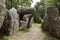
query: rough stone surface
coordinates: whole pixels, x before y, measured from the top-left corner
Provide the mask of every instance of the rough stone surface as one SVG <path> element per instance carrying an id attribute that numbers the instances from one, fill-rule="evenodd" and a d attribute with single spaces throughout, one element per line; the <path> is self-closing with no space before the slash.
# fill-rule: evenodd
<path id="1" fill-rule="evenodd" d="M 44 22 L 42 23 L 42 27 L 41 25 L 43 31 L 46 32 L 52 36 L 54 36 L 60 38 L 60 26 L 59 13 L 58 8 L 57 8 L 53 6 L 54 7 L 47 7 L 47 14 L 44 19 Z"/>
<path id="2" fill-rule="evenodd" d="M 5 17 L 6 11 L 5 4 L 5 0 L 0 0 L 0 29 L 2 25 Z"/>
<path id="3" fill-rule="evenodd" d="M 14 33 L 18 30 L 19 26 L 19 15 L 17 14 L 17 10 L 14 8 L 10 9 L 9 11 L 11 18 L 11 30 L 10 28 L 11 33 Z"/>
<path id="4" fill-rule="evenodd" d="M 0 40 L 3 40 L 3 36 L 4 36 L 2 33 L 1 28 L 3 24 L 6 13 L 6 11 L 5 0 L 0 0 Z"/>
<path id="5" fill-rule="evenodd" d="M 27 28 L 30 28 L 32 25 L 33 18 L 35 14 L 35 9 L 34 8 L 24 8 L 24 9 L 21 9 L 17 11 L 20 17 L 19 21 L 22 21 L 24 17 L 24 15 L 29 15 L 30 14 L 31 16 L 30 17 L 29 16 L 26 18 L 26 20 L 28 19 L 28 21 L 24 22 L 27 23 L 26 27 L 27 26 Z M 20 22 L 21 25 L 21 22 Z M 27 22 L 28 22 L 28 23 Z"/>
<path id="6" fill-rule="evenodd" d="M 10 26 L 11 22 L 10 24 L 11 17 L 8 11 L 6 11 L 6 13 L 4 21 L 0 30 L 2 34 L 7 35 L 8 35 L 10 31 L 9 32 L 10 28 Z"/>
<path id="7" fill-rule="evenodd" d="M 20 29 L 24 30 L 27 29 L 28 24 L 30 16 L 31 16 L 31 14 L 28 14 L 24 15 L 22 20 L 20 21 L 21 23 Z"/>
<path id="8" fill-rule="evenodd" d="M 15 8 L 13 8 L 7 11 L 7 15 L 5 17 L 1 30 L 3 34 L 14 34 L 18 31 L 19 25 L 19 16 L 18 18 L 19 14 L 18 16 L 17 11 Z"/>

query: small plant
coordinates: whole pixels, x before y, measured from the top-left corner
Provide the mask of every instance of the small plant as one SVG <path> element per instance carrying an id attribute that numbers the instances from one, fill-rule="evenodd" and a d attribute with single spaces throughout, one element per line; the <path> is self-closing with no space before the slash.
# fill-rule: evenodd
<path id="1" fill-rule="evenodd" d="M 9 36 L 4 36 L 3 40 L 9 40 Z"/>

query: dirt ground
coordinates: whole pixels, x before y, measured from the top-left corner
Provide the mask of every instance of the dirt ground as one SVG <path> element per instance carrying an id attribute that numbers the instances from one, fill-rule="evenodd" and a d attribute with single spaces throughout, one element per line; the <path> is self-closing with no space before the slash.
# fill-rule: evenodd
<path id="1" fill-rule="evenodd" d="M 53 38 L 44 34 L 41 30 L 40 28 L 36 28 L 32 27 L 29 32 L 24 33 L 23 35 L 17 34 L 10 37 L 9 40 L 57 40 Z"/>

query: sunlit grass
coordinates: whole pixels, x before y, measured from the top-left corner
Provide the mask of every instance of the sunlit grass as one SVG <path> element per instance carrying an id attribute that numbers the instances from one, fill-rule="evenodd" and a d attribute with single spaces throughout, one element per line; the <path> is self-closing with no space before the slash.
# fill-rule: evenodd
<path id="1" fill-rule="evenodd" d="M 32 27 L 36 28 L 40 28 L 41 26 L 41 24 L 35 23 L 33 23 Z"/>
<path id="2" fill-rule="evenodd" d="M 18 31 L 18 34 L 23 35 L 24 33 L 24 31 Z"/>
<path id="3" fill-rule="evenodd" d="M 3 40 L 9 40 L 9 36 L 4 36 Z"/>

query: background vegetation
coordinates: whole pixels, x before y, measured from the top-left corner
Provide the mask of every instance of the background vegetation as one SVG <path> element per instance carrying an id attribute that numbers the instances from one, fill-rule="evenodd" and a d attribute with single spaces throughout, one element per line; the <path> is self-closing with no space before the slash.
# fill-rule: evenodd
<path id="1" fill-rule="evenodd" d="M 36 14 L 34 18 L 34 22 L 37 23 L 41 23 L 41 18 L 42 20 L 46 12 L 46 7 L 49 6 L 56 6 L 59 10 L 60 12 L 60 0 L 41 0 L 39 3 L 38 1 L 34 7 L 36 8 Z M 18 9 L 23 8 L 30 7 L 32 2 L 34 1 L 32 0 L 6 0 L 6 3 L 7 9 L 12 9 L 10 8 L 15 7 L 18 11 Z"/>

